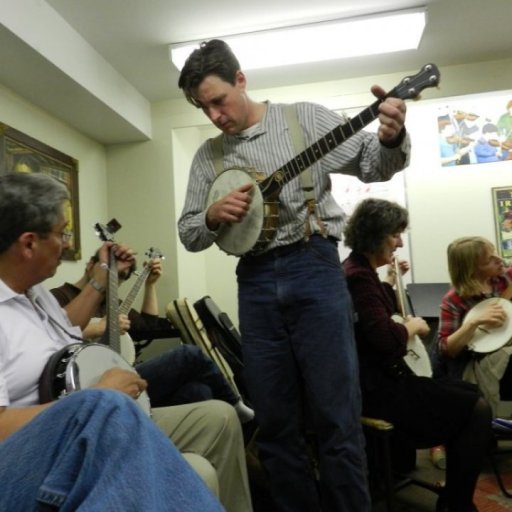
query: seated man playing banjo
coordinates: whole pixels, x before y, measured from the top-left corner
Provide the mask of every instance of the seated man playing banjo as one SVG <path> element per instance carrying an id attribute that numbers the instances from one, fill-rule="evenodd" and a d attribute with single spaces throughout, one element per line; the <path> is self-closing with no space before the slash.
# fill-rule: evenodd
<path id="1" fill-rule="evenodd" d="M 91 282 L 87 284 L 67 312 L 60 308 L 56 300 L 40 283 L 54 274 L 61 260 L 62 251 L 68 246 L 64 205 L 68 198 L 67 189 L 56 180 L 43 174 L 25 174 L 13 173 L 0 177 L 0 284 L 5 293 L 0 304 L 0 433 L 5 437 L 30 421 L 44 406 L 39 405 L 40 377 L 50 357 L 66 346 L 81 340 L 81 328 L 85 327 L 103 299 L 97 285 L 105 287 L 107 283 L 107 273 L 100 265 L 94 272 Z M 218 493 L 221 503 L 228 512 L 246 512 L 252 510 L 246 470 L 243 440 L 239 421 L 233 408 L 224 402 L 211 400 L 205 402 L 169 407 L 152 408 L 151 414 L 155 423 L 174 443 L 213 490 Z M 140 398 L 148 383 L 132 369 L 112 367 L 103 373 L 94 387 L 112 389 L 132 398 Z M 105 262 L 113 253 L 119 263 L 131 264 L 134 252 L 123 246 L 106 242 L 100 250 L 100 261 Z M 80 393 L 69 392 L 69 397 L 63 398 L 49 407 L 59 407 Z M 203 506 L 194 510 L 210 510 Z M 16 460 L 8 466 L 16 466 Z"/>

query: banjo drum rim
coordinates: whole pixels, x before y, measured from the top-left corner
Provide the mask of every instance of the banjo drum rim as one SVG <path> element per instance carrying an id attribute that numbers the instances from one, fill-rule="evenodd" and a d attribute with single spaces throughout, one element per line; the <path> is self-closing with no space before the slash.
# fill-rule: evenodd
<path id="1" fill-rule="evenodd" d="M 250 252 L 256 245 L 260 239 L 264 224 L 264 202 L 263 195 L 256 180 L 251 175 L 251 171 L 255 171 L 253 168 L 233 167 L 225 170 L 218 174 L 210 187 L 207 198 L 207 208 L 209 206 L 233 190 L 247 183 L 253 183 L 252 196 L 252 202 L 247 216 L 239 223 L 233 223 L 222 225 L 219 227 L 215 243 L 225 252 L 231 255 L 237 256 L 241 256 Z M 227 181 L 235 181 L 237 178 L 241 182 L 233 184 L 228 182 L 226 187 L 216 190 Z M 248 238 L 241 249 L 240 236 Z M 247 232 L 250 227 L 255 232 L 251 234 Z M 237 238 L 236 244 L 232 243 L 231 238 Z M 256 209 L 261 209 L 259 217 Z M 248 226 L 249 223 L 254 224 L 258 226 Z M 234 176 L 231 180 L 229 175 Z"/>
<path id="2" fill-rule="evenodd" d="M 77 360 L 86 350 L 95 349 L 107 350 L 116 361 L 116 365 L 108 366 L 108 368 L 119 368 L 132 371 L 136 373 L 135 369 L 117 352 L 110 347 L 99 343 L 84 344 L 73 350 L 69 357 L 69 361 L 66 366 L 65 375 L 65 389 L 67 393 L 78 391 L 91 388 L 92 386 L 81 387 L 79 380 L 80 369 L 77 365 Z M 151 408 L 149 396 L 145 390 L 135 400 L 148 416 L 151 416 Z M 78 369 L 78 375 L 73 375 Z M 78 387 L 74 384 L 78 380 Z M 76 346 L 81 344 L 72 344 Z"/>

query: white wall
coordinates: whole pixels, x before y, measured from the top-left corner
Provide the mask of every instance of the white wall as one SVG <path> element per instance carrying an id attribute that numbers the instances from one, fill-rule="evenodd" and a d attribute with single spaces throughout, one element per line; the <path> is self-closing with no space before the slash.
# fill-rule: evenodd
<path id="1" fill-rule="evenodd" d="M 405 173 L 408 204 L 411 220 L 410 230 L 414 282 L 449 282 L 446 259 L 446 248 L 451 241 L 458 237 L 474 235 L 484 236 L 496 244 L 491 187 L 512 186 L 512 160 L 498 162 L 444 167 L 440 166 L 437 124 L 437 116 L 447 104 L 455 108 L 460 105 L 462 111 L 473 105 L 473 110 L 485 111 L 486 105 L 498 105 L 504 113 L 507 102 L 512 98 L 512 90 L 445 98 L 421 102 L 411 106 L 408 127 L 412 135 L 413 149 L 411 164 Z"/>

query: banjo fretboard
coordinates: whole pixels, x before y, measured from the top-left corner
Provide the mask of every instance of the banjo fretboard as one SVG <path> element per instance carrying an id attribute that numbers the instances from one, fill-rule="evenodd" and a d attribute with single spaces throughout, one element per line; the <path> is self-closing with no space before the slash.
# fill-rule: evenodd
<path id="1" fill-rule="evenodd" d="M 385 99 L 390 97 L 404 99 L 416 98 L 424 88 L 439 85 L 439 73 L 436 66 L 432 64 L 426 64 L 418 74 L 412 77 L 406 77 L 395 87 L 383 97 L 378 99 L 347 122 L 336 127 L 273 173 L 259 184 L 260 189 L 265 199 L 277 197 L 285 185 L 327 154 L 377 118 L 379 113 L 379 106 Z"/>

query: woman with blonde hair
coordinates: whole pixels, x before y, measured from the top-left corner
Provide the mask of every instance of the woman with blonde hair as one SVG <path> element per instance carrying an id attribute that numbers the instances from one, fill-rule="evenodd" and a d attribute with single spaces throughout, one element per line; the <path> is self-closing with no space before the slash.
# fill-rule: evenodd
<path id="1" fill-rule="evenodd" d="M 437 358 L 442 372 L 458 378 L 475 382 L 492 407 L 495 417 L 500 399 L 512 397 L 512 373 L 509 362 L 512 347 L 505 346 L 486 354 L 479 351 L 477 355 L 470 348 L 476 334 L 484 332 L 490 334 L 492 330 L 503 326 L 507 319 L 507 315 L 502 303 L 498 300 L 485 303 L 475 310 L 472 309 L 486 299 L 502 297 L 512 281 L 512 268 L 507 268 L 491 242 L 485 238 L 478 236 L 465 236 L 457 239 L 450 243 L 447 250 L 448 266 L 452 287 L 442 299 L 437 344 Z M 466 315 L 472 310 L 471 315 L 465 320 Z"/>

